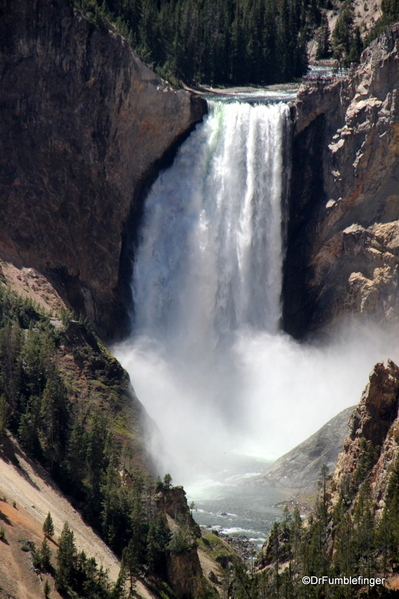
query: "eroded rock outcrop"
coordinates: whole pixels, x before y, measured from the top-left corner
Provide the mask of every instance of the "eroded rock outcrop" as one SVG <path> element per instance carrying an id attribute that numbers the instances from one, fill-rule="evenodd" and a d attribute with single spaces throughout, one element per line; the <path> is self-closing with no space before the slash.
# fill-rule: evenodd
<path id="1" fill-rule="evenodd" d="M 178 598 L 190 599 L 197 596 L 203 583 L 203 573 L 195 540 L 201 537 L 200 527 L 195 523 L 187 504 L 186 497 L 183 487 L 178 486 L 169 489 L 165 489 L 158 495 L 158 506 L 165 518 L 172 536 L 172 546 L 167 562 L 168 580 Z"/>
<path id="2" fill-rule="evenodd" d="M 363 53 L 361 65 L 350 74 L 329 82 L 318 82 L 302 86 L 293 109 L 295 132 L 288 240 L 284 287 L 285 309 L 284 317 L 285 329 L 297 337 L 327 329 L 346 313 L 357 313 L 379 322 L 397 323 L 399 316 L 398 292 L 399 194 L 399 112 L 398 95 L 399 73 L 399 25 L 393 25 Z"/>
<path id="3" fill-rule="evenodd" d="M 35 268 L 52 278 L 60 292 L 73 308 L 86 314 L 99 330 L 109 336 L 114 333 L 119 308 L 117 298 L 122 247 L 127 226 L 139 208 L 139 196 L 148 178 L 152 176 L 165 155 L 202 117 L 206 109 L 206 102 L 183 91 L 175 92 L 139 61 L 125 40 L 107 26 L 90 23 L 65 0 L 48 1 L 0 0 L 0 83 L 1 91 L 0 130 L 0 255 L 16 264 Z"/>
<path id="4" fill-rule="evenodd" d="M 393 361 L 388 360 L 387 364 L 379 363 L 375 366 L 362 396 L 361 400 L 351 416 L 349 425 L 350 429 L 349 434 L 343 445 L 343 450 L 338 459 L 337 465 L 332 482 L 332 493 L 339 491 L 345 483 L 345 479 L 358 484 L 367 476 L 377 505 L 383 507 L 385 494 L 390 477 L 399 456 L 399 421 L 398 417 L 399 395 L 399 368 Z M 334 498 L 338 500 L 338 492 Z"/>

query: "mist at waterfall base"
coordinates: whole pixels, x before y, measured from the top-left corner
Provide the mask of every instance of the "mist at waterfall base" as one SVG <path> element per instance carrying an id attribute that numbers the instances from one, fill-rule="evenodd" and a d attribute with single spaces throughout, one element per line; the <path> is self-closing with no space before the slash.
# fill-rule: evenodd
<path id="1" fill-rule="evenodd" d="M 230 497 L 241 495 L 237 484 L 253 474 L 261 472 L 266 465 L 308 437 L 342 409 L 358 402 L 374 362 L 393 356 L 386 338 L 375 328 L 347 327 L 324 348 L 300 344 L 279 330 L 283 251 L 283 183 L 290 170 L 284 162 L 289 125 L 289 110 L 286 104 L 255 105 L 236 103 L 211 103 L 209 115 L 181 147 L 171 168 L 161 173 L 147 197 L 141 236 L 134 266 L 133 294 L 135 307 L 133 336 L 113 350 L 129 373 L 137 395 L 156 424 L 150 439 L 160 473 L 171 472 L 174 484 L 183 484 L 189 497 L 197 503 L 214 501 L 214 513 L 235 511 L 227 506 Z M 284 495 L 257 487 L 258 499 L 271 505 Z M 247 509 L 257 510 L 255 494 L 248 489 L 242 500 Z"/>

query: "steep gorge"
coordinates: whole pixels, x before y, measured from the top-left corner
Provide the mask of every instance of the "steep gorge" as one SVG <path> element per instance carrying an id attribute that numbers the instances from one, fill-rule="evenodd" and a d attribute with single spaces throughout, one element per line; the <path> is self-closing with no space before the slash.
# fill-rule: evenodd
<path id="1" fill-rule="evenodd" d="M 65 0 L 50 3 L 39 0 L 29 4 L 2 0 L 0 78 L 2 90 L 0 126 L 0 212 L 3 224 L 0 239 L 1 256 L 19 266 L 33 267 L 50 277 L 69 306 L 82 313 L 108 338 L 118 336 L 125 325 L 122 306 L 130 296 L 123 282 L 129 279 L 129 245 L 127 232 L 140 216 L 142 194 L 162 163 L 207 110 L 205 101 L 184 91 L 174 92 L 138 60 L 124 39 L 104 23 L 90 23 Z M 299 339 L 329 328 L 345 313 L 361 313 L 381 320 L 397 320 L 396 286 L 398 197 L 396 187 L 397 151 L 396 66 L 398 26 L 394 26 L 364 52 L 361 65 L 355 72 L 330 83 L 319 82 L 302 86 L 292 110 L 295 127 L 288 236 L 283 290 L 285 330 Z"/>
<path id="2" fill-rule="evenodd" d="M 174 92 L 138 61 L 124 40 L 103 25 L 90 23 L 64 0 L 32 2 L 28 9 L 22 0 L 1 3 L 1 42 L 4 53 L 0 63 L 0 79 L 2 87 L 0 178 L 2 229 L 0 233 L 0 256 L 8 263 L 2 268 L 9 273 L 14 267 L 33 267 L 47 276 L 70 306 L 86 315 L 103 335 L 110 338 L 118 333 L 120 303 L 124 300 L 121 278 L 127 280 L 124 259 L 128 253 L 127 226 L 139 217 L 143 192 L 161 163 L 206 111 L 205 102 L 184 92 Z M 358 71 L 328 84 L 307 85 L 301 90 L 292 111 L 296 129 L 294 141 L 289 224 L 284 280 L 284 318 L 286 331 L 300 338 L 328 330 L 346 314 L 361 314 L 381 322 L 396 323 L 399 309 L 397 298 L 397 269 L 399 262 L 399 195 L 397 191 L 397 141 L 396 72 L 398 27 L 393 27 L 365 53 Z M 185 565 L 178 556 L 170 567 L 177 581 L 176 595 L 196 594 L 202 577 L 196 554 L 191 561 L 193 576 L 185 578 Z M 393 380 L 394 399 L 382 413 L 372 413 L 372 421 L 383 430 L 377 441 L 382 443 L 397 408 L 397 369 L 390 363 L 386 369 Z M 347 467 L 354 469 L 358 454 Z M 72 349 L 68 361 L 76 361 Z M 377 379 L 382 367 L 375 368 Z"/>

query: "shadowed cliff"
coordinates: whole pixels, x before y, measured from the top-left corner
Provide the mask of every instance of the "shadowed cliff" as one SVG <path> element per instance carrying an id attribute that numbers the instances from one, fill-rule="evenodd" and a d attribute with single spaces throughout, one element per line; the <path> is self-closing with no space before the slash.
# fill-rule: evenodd
<path id="1" fill-rule="evenodd" d="M 62 295 L 75 310 L 86 315 L 102 334 L 111 337 L 117 335 L 121 314 L 119 282 L 120 264 L 126 232 L 140 208 L 140 197 L 147 180 L 152 177 L 168 153 L 206 112 L 206 102 L 183 91 L 174 92 L 137 58 L 125 40 L 103 23 L 93 24 L 72 8 L 67 0 L 46 1 L 0 0 L 0 85 L 2 90 L 0 117 L 0 216 L 2 224 L 0 235 L 0 255 L 16 264 L 35 268 L 51 277 Z"/>

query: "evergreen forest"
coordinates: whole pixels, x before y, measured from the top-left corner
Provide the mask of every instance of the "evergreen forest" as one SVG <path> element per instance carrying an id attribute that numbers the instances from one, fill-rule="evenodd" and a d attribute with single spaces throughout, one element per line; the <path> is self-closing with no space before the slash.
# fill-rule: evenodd
<path id="1" fill-rule="evenodd" d="M 359 62 L 362 50 L 388 26 L 399 19 L 399 0 L 382 0 L 382 16 L 365 36 L 355 23 L 354 6 L 352 0 L 334 2 L 330 0 L 71 0 L 76 8 L 84 12 L 95 27 L 102 27 L 107 22 L 113 24 L 128 41 L 141 59 L 161 76 L 173 84 L 226 86 L 267 85 L 292 81 L 303 76 L 308 70 L 307 43 L 314 37 L 316 41 L 316 59 L 335 59 L 338 65 L 347 67 L 351 64 Z M 334 29 L 330 31 L 327 14 L 339 11 Z"/>
<path id="2" fill-rule="evenodd" d="M 75 7 L 85 11 L 95 22 L 105 18 L 116 25 L 142 59 L 162 76 L 172 81 L 191 84 L 234 85 L 257 84 L 268 84 L 290 81 L 303 75 L 307 69 L 307 59 L 306 44 L 312 31 L 321 23 L 320 0 L 102 0 L 75 0 Z"/>
<path id="3" fill-rule="evenodd" d="M 53 537 L 54 530 L 50 513 L 43 524 L 44 540 L 40 550 L 30 542 L 24 550 L 30 551 L 35 569 L 54 574 L 57 589 L 65 598 L 96 599 L 120 599 L 132 595 L 135 579 L 145 574 L 148 583 L 163 588 L 165 597 L 174 596 L 167 584 L 167 561 L 169 556 L 191 552 L 201 531 L 192 519 L 187 503 L 172 488 L 170 475 L 156 479 L 143 452 L 139 407 L 129 383 L 128 375 L 105 348 L 86 322 L 76 320 L 68 310 L 51 316 L 31 301 L 20 298 L 0 282 L 0 454 L 8 444 L 9 431 L 28 455 L 43 466 L 83 516 L 121 560 L 121 574 L 116 584 L 112 585 L 105 574 L 92 559 L 77 551 L 72 532 L 66 524 L 60 539 L 56 572 L 51 562 L 46 538 Z M 168 527 L 166 515 L 167 505 L 172 505 L 177 526 L 173 535 Z M 5 529 L 0 529 L 0 540 L 6 541 Z"/>
<path id="4" fill-rule="evenodd" d="M 345 477 L 337 491 L 335 500 L 331 488 L 327 467 L 323 467 L 319 484 L 319 495 L 312 513 L 304 520 L 296 508 L 292 513 L 285 507 L 283 519 L 274 524 L 266 544 L 258 558 L 256 575 L 243 582 L 247 595 L 254 599 L 309 599 L 350 599 L 354 597 L 398 597 L 398 591 L 387 587 L 381 580 L 389 578 L 399 570 L 399 523 L 398 519 L 399 495 L 399 464 L 398 459 L 389 480 L 383 509 L 378 512 L 370 483 L 371 471 L 379 456 L 379 449 L 362 437 L 359 444 L 362 451 L 354 475 Z M 358 584 L 330 584 L 321 582 L 324 576 L 332 580 L 351 577 L 358 580 Z M 316 577 L 321 584 L 306 585 L 302 582 L 303 577 Z M 379 579 L 379 583 L 364 584 L 363 579 Z"/>

